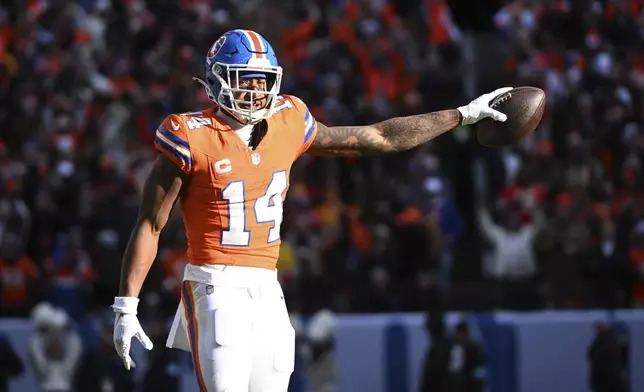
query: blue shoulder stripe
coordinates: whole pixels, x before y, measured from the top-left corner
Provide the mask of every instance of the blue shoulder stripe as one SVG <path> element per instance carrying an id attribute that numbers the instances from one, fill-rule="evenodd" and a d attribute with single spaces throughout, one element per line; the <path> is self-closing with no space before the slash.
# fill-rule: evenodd
<path id="1" fill-rule="evenodd" d="M 157 136 L 156 141 L 156 142 L 159 146 L 182 162 L 185 166 L 190 167 L 191 167 L 192 163 L 192 161 L 191 157 L 188 157 L 183 154 L 179 153 L 176 149 L 163 140 Z"/>
<path id="2" fill-rule="evenodd" d="M 161 134 L 170 140 L 178 145 L 183 147 L 189 150 L 189 146 L 188 142 L 183 140 L 168 130 L 164 125 L 160 125 L 159 130 Z"/>
<path id="3" fill-rule="evenodd" d="M 313 117 L 308 108 L 307 108 L 305 116 L 305 130 L 304 143 L 307 143 L 311 136 L 315 128 L 316 122 L 315 118 Z"/>

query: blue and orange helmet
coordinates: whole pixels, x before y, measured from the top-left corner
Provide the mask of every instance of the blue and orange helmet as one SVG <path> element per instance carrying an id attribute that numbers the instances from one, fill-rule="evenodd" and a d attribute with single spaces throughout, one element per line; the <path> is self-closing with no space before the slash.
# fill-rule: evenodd
<path id="1" fill-rule="evenodd" d="M 279 65 L 276 54 L 270 44 L 259 34 L 253 31 L 237 29 L 226 32 L 213 43 L 206 56 L 205 69 L 205 80 L 194 78 L 203 85 L 210 99 L 221 108 L 243 123 L 253 124 L 267 118 L 272 114 L 280 89 L 282 74 L 282 69 Z M 241 86 L 240 80 L 254 78 L 266 79 L 266 89 L 262 90 Z M 255 101 L 260 98 L 266 98 L 266 103 L 260 108 L 256 108 Z"/>

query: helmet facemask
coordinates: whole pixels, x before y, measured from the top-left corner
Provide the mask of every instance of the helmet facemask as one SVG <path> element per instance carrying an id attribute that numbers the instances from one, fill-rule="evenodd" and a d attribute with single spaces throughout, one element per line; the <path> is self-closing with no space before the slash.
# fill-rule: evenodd
<path id="1" fill-rule="evenodd" d="M 236 65 L 216 63 L 212 65 L 210 79 L 214 76 L 221 87 L 217 97 L 209 95 L 213 101 L 243 124 L 255 124 L 269 117 L 272 113 L 280 89 L 282 73 L 281 67 L 268 65 L 248 65 L 244 64 Z M 265 81 L 254 86 L 244 82 L 253 79 L 262 79 Z M 207 80 L 209 85 L 213 85 L 214 80 Z"/>

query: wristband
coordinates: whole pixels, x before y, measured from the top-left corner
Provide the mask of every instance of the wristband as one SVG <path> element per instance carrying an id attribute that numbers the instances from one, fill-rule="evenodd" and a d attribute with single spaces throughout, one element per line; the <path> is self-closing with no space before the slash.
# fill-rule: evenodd
<path id="1" fill-rule="evenodd" d="M 467 112 L 467 107 L 465 106 L 460 106 L 462 107 L 458 107 L 457 110 L 459 112 L 460 116 L 460 125 L 469 125 L 464 123 L 466 118 L 470 116 L 469 115 Z"/>
<path id="2" fill-rule="evenodd" d="M 139 298 L 133 297 L 115 297 L 114 303 L 111 307 L 115 313 L 128 314 L 132 314 L 137 315 L 137 309 L 139 301 Z"/>

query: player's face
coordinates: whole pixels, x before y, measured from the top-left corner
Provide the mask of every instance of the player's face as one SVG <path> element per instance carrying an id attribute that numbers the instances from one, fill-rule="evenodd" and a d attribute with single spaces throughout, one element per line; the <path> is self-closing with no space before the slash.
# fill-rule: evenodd
<path id="1" fill-rule="evenodd" d="M 239 91 L 234 93 L 237 101 L 241 109 L 251 109 L 251 94 L 252 96 L 252 110 L 260 110 L 266 108 L 268 95 L 264 93 L 267 92 L 267 83 L 265 78 L 241 78 L 238 80 L 233 82 L 233 87 L 240 89 L 253 91 L 253 93 L 246 91 Z M 243 100 L 243 104 L 239 102 Z"/>

